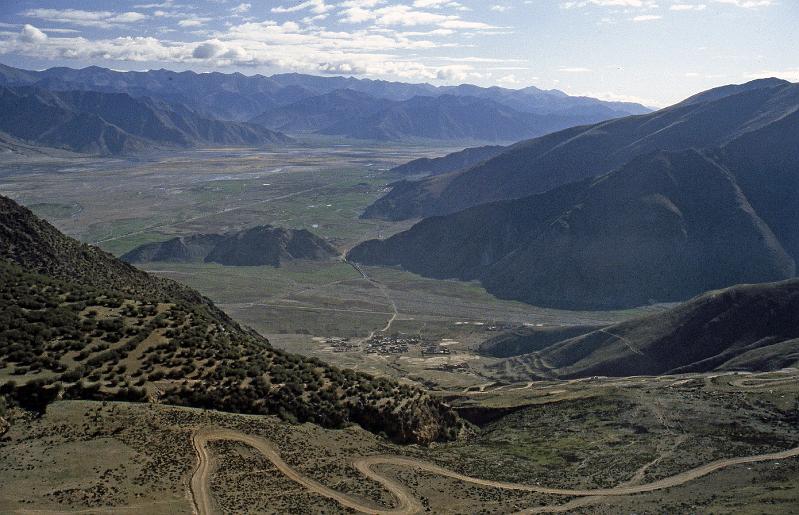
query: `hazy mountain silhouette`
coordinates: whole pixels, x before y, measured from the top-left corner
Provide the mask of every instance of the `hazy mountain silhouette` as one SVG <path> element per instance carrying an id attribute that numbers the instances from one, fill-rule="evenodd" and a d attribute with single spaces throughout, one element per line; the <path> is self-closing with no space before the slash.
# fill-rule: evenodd
<path id="1" fill-rule="evenodd" d="M 28 71 L 0 65 L 0 85 L 33 85 L 52 90 L 85 90 L 128 94 L 134 97 L 149 97 L 172 103 L 182 104 L 205 117 L 239 121 L 248 120 L 262 113 L 288 105 L 301 100 L 345 89 L 359 92 L 384 101 L 405 101 L 417 96 L 438 96 L 445 95 L 477 97 L 496 102 L 517 111 L 542 115 L 557 114 L 564 118 L 576 116 L 589 116 L 596 120 L 649 112 L 647 108 L 638 104 L 603 101 L 585 97 L 571 97 L 557 90 L 544 91 L 533 87 L 516 90 L 501 88 L 484 88 L 468 85 L 452 87 L 438 87 L 427 84 L 413 84 L 346 77 L 316 76 L 293 73 L 270 76 L 214 73 L 176 72 L 162 69 L 142 72 L 121 72 L 94 66 L 81 69 L 58 67 L 40 71 Z"/>

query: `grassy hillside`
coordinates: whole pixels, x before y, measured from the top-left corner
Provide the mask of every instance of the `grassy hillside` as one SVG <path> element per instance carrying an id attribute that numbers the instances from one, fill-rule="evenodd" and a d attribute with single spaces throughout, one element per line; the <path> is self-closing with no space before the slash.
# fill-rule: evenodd
<path id="1" fill-rule="evenodd" d="M 352 371 L 333 368 L 319 361 L 274 350 L 265 339 L 233 322 L 199 294 L 174 282 L 150 276 L 96 249 L 71 240 L 12 201 L 3 198 L 0 213 L 0 337 L 0 379 L 2 392 L 18 402 L 40 409 L 57 396 L 84 399 L 102 398 L 158 402 L 256 414 L 279 414 L 288 420 L 309 421 L 337 428 L 354 422 L 403 442 L 427 442 L 454 437 L 462 424 L 449 408 L 417 389 Z"/>

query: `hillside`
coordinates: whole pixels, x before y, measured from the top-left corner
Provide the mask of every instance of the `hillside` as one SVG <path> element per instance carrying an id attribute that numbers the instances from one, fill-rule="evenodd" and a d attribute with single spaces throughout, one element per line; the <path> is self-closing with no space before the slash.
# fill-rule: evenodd
<path id="1" fill-rule="evenodd" d="M 212 144 L 231 145 L 262 145 L 270 143 L 285 143 L 291 140 L 282 134 L 257 126 L 202 118 L 183 106 L 174 106 L 144 98 L 136 99 L 126 94 L 83 91 L 65 91 L 55 92 L 39 88 L 25 87 L 10 88 L 0 87 L 0 106 L 4 114 L 0 122 L 0 131 L 34 144 L 61 148 L 77 152 L 97 154 L 120 154 L 161 147 L 187 147 Z"/>
<path id="2" fill-rule="evenodd" d="M 493 201 L 519 198 L 546 191 L 561 185 L 610 172 L 638 156 L 659 150 L 677 150 L 723 146 L 751 132 L 775 123 L 799 109 L 799 86 L 777 79 L 755 81 L 738 87 L 726 87 L 706 92 L 674 106 L 649 114 L 618 119 L 583 127 L 575 127 L 514 145 L 492 159 L 463 171 L 399 184 L 388 194 L 374 203 L 366 212 L 368 217 L 395 220 L 452 213 L 473 206 Z"/>
<path id="3" fill-rule="evenodd" d="M 120 257 L 122 261 L 129 263 L 168 262 L 184 263 L 197 262 L 203 262 L 208 255 L 220 241 L 224 239 L 224 235 L 210 234 L 197 234 L 173 238 L 162 242 L 144 244 L 133 249 Z"/>
<path id="4" fill-rule="evenodd" d="M 586 334 L 596 330 L 601 327 L 577 325 L 579 326 L 567 326 L 547 327 L 525 326 L 500 334 L 481 343 L 478 350 L 482 354 L 493 357 L 506 358 L 528 354 L 542 350 L 561 341 Z"/>
<path id="5" fill-rule="evenodd" d="M 289 420 L 307 421 L 338 428 L 353 422 L 401 441 L 425 443 L 455 437 L 462 423 L 449 408 L 418 390 L 361 373 L 333 368 L 315 359 L 292 355 L 273 349 L 264 338 L 239 326 L 197 293 L 174 282 L 149 276 L 97 249 L 72 240 L 9 199 L 0 198 L 0 392 L 29 408 L 42 409 L 58 395 L 68 399 L 110 399 L 157 402 L 255 414 L 277 414 Z"/>
<path id="6" fill-rule="evenodd" d="M 798 366 L 799 356 L 799 280 L 776 283 L 738 286 L 705 294 L 668 311 L 617 324 L 552 344 L 534 353 L 511 358 L 497 365 L 496 370 L 516 379 L 537 377 L 568 378 L 604 376 L 652 375 L 715 371 L 767 371 Z"/>
<path id="7" fill-rule="evenodd" d="M 299 259 L 310 260 L 327 260 L 339 256 L 338 251 L 323 239 L 306 230 L 295 230 L 266 226 L 258 226 L 239 232 L 225 235 L 203 234 L 174 238 L 163 242 L 147 244 L 135 248 L 120 258 L 128 263 L 157 262 L 213 262 L 229 266 L 262 266 L 267 265 L 277 267 L 285 262 Z"/>
<path id="8" fill-rule="evenodd" d="M 478 279 L 494 295 L 544 306 L 590 310 L 685 300 L 704 291 L 747 282 L 767 282 L 795 276 L 797 251 L 795 231 L 799 218 L 795 204 L 782 201 L 796 199 L 798 180 L 790 152 L 781 152 L 782 141 L 764 134 L 761 143 L 771 150 L 782 173 L 758 173 L 756 179 L 743 172 L 763 169 L 746 166 L 738 177 L 732 171 L 739 162 L 726 163 L 722 157 L 727 150 L 710 155 L 693 150 L 680 152 L 658 152 L 640 157 L 607 176 L 585 180 L 523 199 L 487 204 L 442 217 L 431 217 L 388 239 L 367 241 L 351 250 L 348 258 L 363 264 L 399 265 L 408 270 L 435 278 Z M 757 153 L 754 139 L 746 144 L 752 157 Z"/>
<path id="9" fill-rule="evenodd" d="M 468 168 L 493 157 L 502 152 L 506 148 L 501 146 L 485 146 L 479 147 L 469 148 L 437 158 L 421 158 L 410 161 L 402 165 L 392 168 L 390 172 L 399 173 L 405 175 L 439 175 Z"/>

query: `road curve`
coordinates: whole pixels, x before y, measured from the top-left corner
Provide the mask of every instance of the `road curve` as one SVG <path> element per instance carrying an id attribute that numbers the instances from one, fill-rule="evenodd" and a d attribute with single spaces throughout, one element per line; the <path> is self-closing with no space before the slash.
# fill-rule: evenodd
<path id="1" fill-rule="evenodd" d="M 263 438 L 225 429 L 205 429 L 194 433 L 192 440 L 198 459 L 198 464 L 191 479 L 190 488 L 195 513 L 199 515 L 209 515 L 217 512 L 210 489 L 210 473 L 214 467 L 207 448 L 208 442 L 218 440 L 237 441 L 247 444 L 260 452 L 284 475 L 314 493 L 334 500 L 343 506 L 360 512 L 384 515 L 400 515 L 416 513 L 421 510 L 422 506 L 403 485 L 381 476 L 379 482 L 392 492 L 399 501 L 396 508 L 390 509 L 383 508 L 364 499 L 359 499 L 329 488 L 297 471 L 286 463 L 272 443 Z"/>
<path id="2" fill-rule="evenodd" d="M 372 456 L 355 458 L 351 464 L 366 478 L 376 481 L 393 494 L 396 499 L 396 506 L 392 508 L 381 507 L 369 501 L 339 492 L 303 475 L 283 461 L 278 451 L 272 443 L 262 438 L 231 430 L 206 428 L 193 433 L 193 443 L 198 459 L 198 464 L 191 479 L 190 488 L 195 511 L 199 515 L 209 515 L 216 512 L 209 486 L 210 475 L 213 465 L 207 447 L 208 441 L 221 440 L 238 441 L 254 447 L 275 465 L 281 473 L 314 493 L 333 500 L 345 507 L 364 513 L 386 515 L 409 515 L 423 511 L 423 506 L 405 486 L 375 470 L 374 466 L 391 465 L 411 468 L 477 485 L 502 489 L 573 497 L 596 498 L 637 494 L 678 486 L 730 466 L 799 457 L 799 447 L 774 453 L 718 460 L 672 476 L 649 483 L 636 485 L 625 484 L 612 488 L 588 489 L 565 489 L 481 479 L 464 475 L 425 461 L 401 456 Z M 567 505 L 534 507 L 520 513 L 538 513 L 548 511 L 560 511 Z M 589 499 L 577 500 L 566 504 L 575 507 L 586 504 Z"/>

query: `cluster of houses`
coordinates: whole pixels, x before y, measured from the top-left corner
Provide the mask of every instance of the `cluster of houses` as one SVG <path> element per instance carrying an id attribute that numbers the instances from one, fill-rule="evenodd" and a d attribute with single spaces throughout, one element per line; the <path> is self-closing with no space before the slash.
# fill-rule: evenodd
<path id="1" fill-rule="evenodd" d="M 366 342 L 366 353 L 373 354 L 402 354 L 408 352 L 410 345 L 419 345 L 422 341 L 417 337 L 412 337 L 401 335 L 375 335 Z"/>
<path id="2" fill-rule="evenodd" d="M 334 352 L 341 353 L 346 352 L 350 352 L 358 349 L 358 345 L 352 342 L 349 338 L 339 337 L 330 337 L 325 339 L 325 343 L 331 346 Z"/>
<path id="3" fill-rule="evenodd" d="M 419 347 L 423 356 L 444 356 L 452 354 L 450 349 L 446 347 L 447 343 L 435 343 L 427 341 L 422 341 L 420 337 L 397 334 L 376 334 L 366 341 L 364 347 L 346 337 L 331 337 L 325 338 L 324 342 L 331 347 L 333 352 L 340 353 L 358 351 L 362 349 L 365 353 L 370 354 L 394 355 L 408 353 L 411 346 Z"/>
<path id="4" fill-rule="evenodd" d="M 422 355 L 448 355 L 452 353 L 448 348 L 435 344 L 430 344 L 422 347 Z"/>

